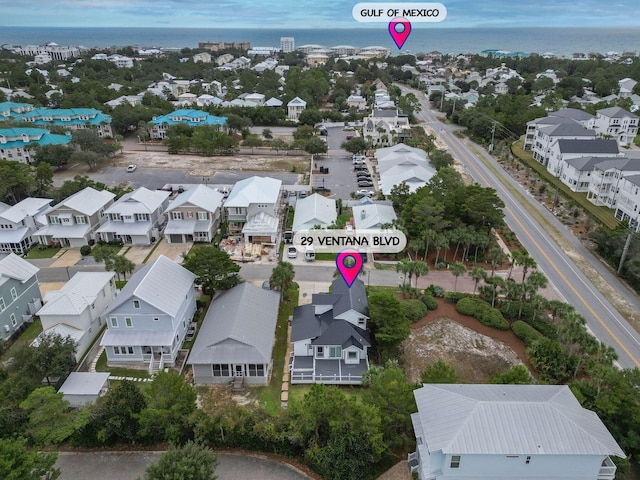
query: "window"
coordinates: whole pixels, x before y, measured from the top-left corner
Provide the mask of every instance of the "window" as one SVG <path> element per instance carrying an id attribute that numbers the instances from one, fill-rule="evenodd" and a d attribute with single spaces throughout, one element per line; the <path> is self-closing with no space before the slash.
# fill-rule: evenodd
<path id="1" fill-rule="evenodd" d="M 188 211 L 187 214 L 188 218 L 193 218 L 193 213 L 192 211 Z"/>
<path id="2" fill-rule="evenodd" d="M 86 224 L 86 217 L 83 215 L 78 215 L 74 217 L 77 224 Z"/>
<path id="3" fill-rule="evenodd" d="M 125 324 L 127 328 L 129 328 L 133 327 L 132 320 L 131 318 L 125 318 Z"/>
<path id="4" fill-rule="evenodd" d="M 134 300 L 133 301 L 133 305 L 135 309 L 139 309 L 140 307 L 140 301 L 136 299 Z"/>
<path id="5" fill-rule="evenodd" d="M 116 317 L 112 317 L 110 318 L 111 326 L 117 328 L 118 326 L 118 321 Z"/>
<path id="6" fill-rule="evenodd" d="M 264 376 L 264 365 L 262 364 L 248 364 L 248 376 L 252 377 L 261 376 L 259 377 Z"/>
<path id="7" fill-rule="evenodd" d="M 358 320 L 358 326 L 364 326 L 365 324 L 365 318 L 363 317 L 359 317 Z"/>
<path id="8" fill-rule="evenodd" d="M 11 288 L 10 292 L 11 294 L 12 299 L 14 300 L 18 297 L 17 292 L 15 288 Z"/>
<path id="9" fill-rule="evenodd" d="M 461 457 L 460 455 L 452 455 L 450 464 L 450 468 L 455 469 L 459 468 L 460 465 Z"/>
<path id="10" fill-rule="evenodd" d="M 172 219 L 177 220 L 181 220 L 182 218 L 182 213 L 180 212 L 172 212 Z"/>
<path id="11" fill-rule="evenodd" d="M 17 326 L 17 322 L 16 317 L 14 313 L 13 312 L 10 316 L 10 318 L 12 326 L 16 327 Z"/>
<path id="12" fill-rule="evenodd" d="M 159 322 L 160 318 L 159 320 L 159 317 L 153 317 L 153 321 L 155 322 Z"/>
<path id="13" fill-rule="evenodd" d="M 322 358 L 324 357 L 324 348 L 323 346 L 319 346 L 317 347 L 316 348 L 316 356 Z"/>
<path id="14" fill-rule="evenodd" d="M 530 464 L 531 458 L 531 456 L 527 456 L 526 459 L 525 464 L 528 464 L 526 465 Z"/>
<path id="15" fill-rule="evenodd" d="M 329 356 L 331 358 L 341 358 L 341 347 L 339 346 L 337 347 L 330 347 L 330 351 Z"/>
<path id="16" fill-rule="evenodd" d="M 6 308 L 5 302 L 3 297 L 0 297 L 0 312 L 4 311 Z"/>
<path id="17" fill-rule="evenodd" d="M 198 212 L 198 220 L 207 220 L 207 212 Z"/>
<path id="18" fill-rule="evenodd" d="M 114 350 L 114 354 L 119 355 L 120 353 L 120 348 L 116 346 L 114 346 L 113 349 Z"/>
<path id="19" fill-rule="evenodd" d="M 356 360 L 358 357 L 358 353 L 354 351 L 349 351 L 347 355 L 347 358 L 350 360 Z"/>
<path id="20" fill-rule="evenodd" d="M 213 376 L 216 377 L 226 377 L 230 376 L 229 371 L 229 365 L 227 364 L 214 364 L 212 365 L 213 371 Z"/>
<path id="21" fill-rule="evenodd" d="M 51 215 L 53 216 L 49 216 L 49 220 L 50 224 L 59 224 L 60 222 L 60 221 L 58 217 L 59 216 L 55 216 Z"/>

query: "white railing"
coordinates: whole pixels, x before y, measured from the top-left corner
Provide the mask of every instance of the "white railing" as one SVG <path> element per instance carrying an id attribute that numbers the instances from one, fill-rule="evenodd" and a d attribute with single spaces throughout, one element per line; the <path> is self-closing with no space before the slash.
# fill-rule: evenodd
<path id="1" fill-rule="evenodd" d="M 300 372 L 298 371 L 291 372 L 291 383 L 313 383 L 336 384 L 349 384 L 358 385 L 362 383 L 362 376 L 348 375 L 343 375 L 341 376 L 336 374 L 332 375 L 326 375 Z"/>

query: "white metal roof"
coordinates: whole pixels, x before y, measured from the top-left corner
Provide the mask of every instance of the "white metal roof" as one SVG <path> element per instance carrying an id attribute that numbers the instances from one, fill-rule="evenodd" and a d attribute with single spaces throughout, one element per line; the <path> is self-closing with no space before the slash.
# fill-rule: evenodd
<path id="1" fill-rule="evenodd" d="M 126 194 L 117 201 L 104 212 L 107 213 L 133 214 L 140 213 L 152 213 L 158 209 L 169 196 L 170 192 L 163 190 L 157 190 L 153 191 L 141 186 L 136 190 Z"/>
<path id="2" fill-rule="evenodd" d="M 375 228 L 385 224 L 391 224 L 397 217 L 393 208 L 391 205 L 381 204 L 376 204 L 372 204 L 353 207 L 353 216 L 356 230 L 372 228 Z"/>
<path id="3" fill-rule="evenodd" d="M 247 207 L 251 204 L 261 204 L 259 203 L 273 204 L 277 203 L 282 182 L 280 180 L 268 177 L 262 177 L 254 176 L 237 182 L 231 191 L 225 203 L 225 207 Z"/>
<path id="4" fill-rule="evenodd" d="M 162 254 L 152 263 L 148 264 L 133 275 L 117 297 L 104 312 L 106 316 L 123 304 L 135 297 L 172 316 L 177 314 L 187 294 L 193 287 L 195 276 L 192 272 L 173 262 Z"/>
<path id="5" fill-rule="evenodd" d="M 199 185 L 194 188 L 187 190 L 177 196 L 169 205 L 166 210 L 166 212 L 172 211 L 178 207 L 188 204 L 198 207 L 210 212 L 215 212 L 217 208 L 221 207 L 223 202 L 224 197 L 222 193 L 204 185 Z"/>
<path id="6" fill-rule="evenodd" d="M 27 216 L 34 216 L 40 213 L 42 209 L 49 205 L 52 201 L 52 199 L 30 197 L 25 199 L 13 206 L 1 212 L 0 217 L 14 223 L 19 223 Z"/>
<path id="7" fill-rule="evenodd" d="M 106 204 L 110 202 L 116 195 L 106 190 L 98 191 L 90 187 L 86 187 L 86 188 L 69 197 L 53 207 L 55 209 L 61 206 L 65 206 L 84 214 L 89 215 L 95 214 L 100 208 L 104 208 Z"/>
<path id="8" fill-rule="evenodd" d="M 625 457 L 624 453 L 596 414 L 582 407 L 567 386 L 527 385 L 439 385 L 427 384 L 414 392 L 418 408 L 419 419 L 424 432 L 424 439 L 430 452 L 441 451 L 446 454 L 484 454 L 611 455 Z"/>
<path id="9" fill-rule="evenodd" d="M 60 388 L 58 392 L 68 395 L 98 395 L 105 386 L 109 378 L 110 374 L 109 372 L 71 372 L 64 383 Z"/>
<path id="10" fill-rule="evenodd" d="M 40 269 L 13 253 L 11 253 L 0 260 L 0 277 L 6 277 L 15 279 L 23 283 L 30 279 L 32 277 L 37 274 Z"/>
<path id="11" fill-rule="evenodd" d="M 77 272 L 60 290 L 47 292 L 45 296 L 45 304 L 36 314 L 40 316 L 45 315 L 53 315 L 80 314 L 94 302 L 100 292 L 111 280 L 115 274 L 114 272 Z"/>
<path id="12" fill-rule="evenodd" d="M 296 204 L 292 230 L 296 231 L 313 228 L 316 224 L 326 228 L 337 220 L 336 201 L 318 194 L 312 194 L 306 198 L 297 200 Z"/>

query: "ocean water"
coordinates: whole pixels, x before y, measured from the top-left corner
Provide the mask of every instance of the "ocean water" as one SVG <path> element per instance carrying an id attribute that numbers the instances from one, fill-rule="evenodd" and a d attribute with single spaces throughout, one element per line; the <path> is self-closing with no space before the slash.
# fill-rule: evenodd
<path id="1" fill-rule="evenodd" d="M 317 44 L 329 47 L 339 45 L 352 45 L 358 47 L 381 45 L 398 52 L 385 26 L 376 28 L 332 29 L 244 29 L 184 28 L 81 28 L 59 27 L 9 27 L 0 27 L 0 45 L 34 45 L 55 42 L 61 45 L 79 45 L 89 48 L 95 47 L 128 46 L 178 48 L 197 48 L 198 42 L 207 41 L 250 41 L 252 46 L 270 46 L 279 47 L 280 36 L 293 36 L 297 47 L 304 44 Z M 523 28 L 461 29 L 436 28 L 415 24 L 402 51 L 419 52 L 439 51 L 445 53 L 476 53 L 489 49 L 542 53 L 550 52 L 560 56 L 570 56 L 575 52 L 640 52 L 640 28 L 586 28 Z"/>

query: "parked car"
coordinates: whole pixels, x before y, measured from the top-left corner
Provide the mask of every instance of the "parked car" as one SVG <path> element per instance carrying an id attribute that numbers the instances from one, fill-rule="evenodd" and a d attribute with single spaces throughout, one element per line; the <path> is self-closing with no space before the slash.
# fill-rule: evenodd
<path id="1" fill-rule="evenodd" d="M 358 187 L 373 187 L 373 182 L 368 180 L 359 180 L 357 184 L 358 184 Z"/>
<path id="2" fill-rule="evenodd" d="M 359 197 L 363 197 L 365 196 L 370 197 L 374 195 L 375 193 L 375 192 L 371 190 L 367 190 L 363 189 L 364 190 L 360 190 L 356 191 L 356 196 Z"/>
<path id="3" fill-rule="evenodd" d="M 271 290 L 270 286 L 270 282 L 267 280 L 265 280 L 262 284 L 262 288 L 266 290 Z"/>
<path id="4" fill-rule="evenodd" d="M 356 174 L 357 178 L 371 178 L 371 174 L 367 171 L 357 171 Z"/>
<path id="5" fill-rule="evenodd" d="M 357 171 L 368 171 L 368 167 L 364 164 L 357 164 L 355 165 L 354 166 L 354 170 Z"/>
<path id="6" fill-rule="evenodd" d="M 127 168 L 127 172 L 133 172 L 137 169 L 137 165 L 135 164 L 129 164 Z"/>
<path id="7" fill-rule="evenodd" d="M 293 239 L 293 232 L 291 231 L 285 231 L 284 234 L 284 242 L 285 244 L 289 244 L 292 243 Z"/>
<path id="8" fill-rule="evenodd" d="M 354 138 L 354 136 L 352 135 L 347 135 L 346 138 L 348 140 L 350 140 Z"/>
<path id="9" fill-rule="evenodd" d="M 295 246 L 289 246 L 287 249 L 287 257 L 290 258 L 297 258 L 297 250 Z"/>
<path id="10" fill-rule="evenodd" d="M 353 162 L 354 165 L 365 164 L 365 158 L 354 158 L 352 162 Z"/>

